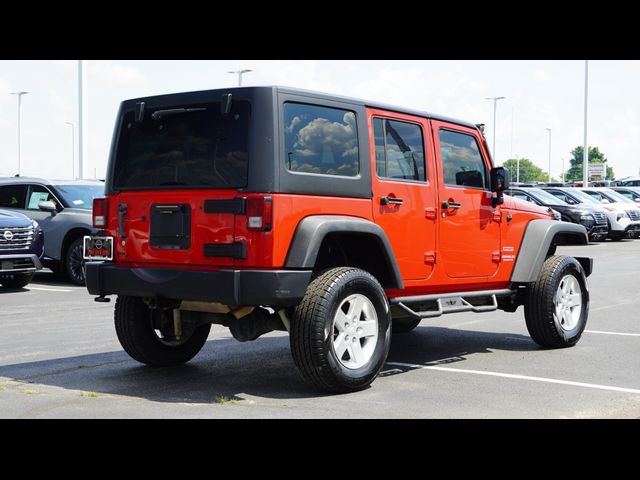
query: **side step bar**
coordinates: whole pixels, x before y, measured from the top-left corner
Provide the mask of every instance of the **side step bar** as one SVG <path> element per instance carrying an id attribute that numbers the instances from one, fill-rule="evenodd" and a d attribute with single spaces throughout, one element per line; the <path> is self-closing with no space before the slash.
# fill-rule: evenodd
<path id="1" fill-rule="evenodd" d="M 436 294 L 419 296 L 399 297 L 390 300 L 390 305 L 399 307 L 413 317 L 422 319 L 427 318 L 437 317 L 443 314 L 465 312 L 469 311 L 476 312 L 484 312 L 497 310 L 498 306 L 497 297 L 509 296 L 516 293 L 516 290 L 504 289 L 499 290 L 492 290 L 450 293 L 446 294 Z M 436 302 L 437 310 L 421 311 L 415 311 L 408 305 L 420 305 L 429 302 Z M 473 305 L 466 299 L 477 298 L 490 300 L 492 304 L 486 305 Z"/>

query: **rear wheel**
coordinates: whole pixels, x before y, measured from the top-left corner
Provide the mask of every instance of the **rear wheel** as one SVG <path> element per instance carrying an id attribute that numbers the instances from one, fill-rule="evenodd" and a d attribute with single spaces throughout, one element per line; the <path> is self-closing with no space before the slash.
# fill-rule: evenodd
<path id="1" fill-rule="evenodd" d="M 138 297 L 118 296 L 115 306 L 115 325 L 118 338 L 123 348 L 133 359 L 151 366 L 171 366 L 186 363 L 198 353 L 205 343 L 210 331 L 211 325 L 182 322 L 181 335 L 177 338 L 174 331 L 172 310 L 164 311 L 151 309 Z"/>
<path id="2" fill-rule="evenodd" d="M 415 329 L 420 323 L 422 319 L 418 319 L 411 317 L 402 317 L 398 318 L 392 318 L 392 333 L 407 333 Z"/>
<path id="3" fill-rule="evenodd" d="M 16 289 L 25 287 L 34 278 L 34 273 L 28 273 L 24 274 L 4 274 L 0 275 L 0 283 L 3 287 L 7 288 Z"/>
<path id="4" fill-rule="evenodd" d="M 527 328 L 533 340 L 543 347 L 554 348 L 568 347 L 576 344 L 580 338 L 586 326 L 589 304 L 589 295 L 583 270 L 578 261 L 571 257 L 561 256 L 552 256 L 545 261 L 537 280 L 531 289 L 525 305 L 525 317 Z"/>
<path id="5" fill-rule="evenodd" d="M 375 277 L 360 269 L 340 266 L 326 271 L 311 282 L 301 303 L 296 307 L 290 333 L 290 342 L 294 361 L 307 382 L 321 389 L 334 392 L 348 392 L 362 389 L 371 383 L 384 365 L 390 345 L 390 318 L 389 307 L 384 291 Z"/>
<path id="6" fill-rule="evenodd" d="M 69 280 L 70 280 L 77 285 L 84 286 L 85 284 L 85 280 L 83 252 L 83 238 L 78 238 L 71 243 L 68 248 L 65 257 L 65 271 Z"/>

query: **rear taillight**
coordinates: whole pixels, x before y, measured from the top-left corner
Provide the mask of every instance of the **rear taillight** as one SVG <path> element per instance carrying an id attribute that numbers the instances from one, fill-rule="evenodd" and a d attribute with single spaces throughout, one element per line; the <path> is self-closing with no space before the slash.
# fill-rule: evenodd
<path id="1" fill-rule="evenodd" d="M 93 228 L 105 228 L 107 224 L 108 210 L 108 200 L 105 198 L 93 198 L 93 208 L 92 212 L 93 218 Z"/>
<path id="2" fill-rule="evenodd" d="M 263 197 L 251 197 L 247 199 L 247 206 L 246 210 L 247 218 L 247 228 L 251 230 L 270 231 L 272 226 L 272 197 L 268 196 Z"/>

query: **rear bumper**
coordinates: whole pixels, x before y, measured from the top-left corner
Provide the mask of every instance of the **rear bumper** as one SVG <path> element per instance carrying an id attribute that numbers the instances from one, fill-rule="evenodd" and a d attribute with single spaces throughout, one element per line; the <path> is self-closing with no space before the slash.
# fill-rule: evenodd
<path id="1" fill-rule="evenodd" d="M 11 255 L 0 255 L 0 273 L 4 274 L 13 273 L 30 273 L 42 269 L 42 265 L 39 258 L 36 254 L 15 254 Z"/>
<path id="2" fill-rule="evenodd" d="M 218 302 L 229 305 L 245 305 L 290 306 L 298 304 L 303 297 L 311 277 L 311 270 L 235 270 L 201 271 L 159 268 L 134 268 L 117 266 L 111 263 L 101 262 L 88 262 L 84 265 L 86 269 L 86 286 L 91 295 L 109 295 L 113 294 L 143 297 L 155 297 L 179 300 L 192 300 Z"/>

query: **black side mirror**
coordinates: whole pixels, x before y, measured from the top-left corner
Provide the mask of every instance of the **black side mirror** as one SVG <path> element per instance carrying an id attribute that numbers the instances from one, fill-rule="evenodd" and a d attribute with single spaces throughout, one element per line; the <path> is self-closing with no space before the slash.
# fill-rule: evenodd
<path id="1" fill-rule="evenodd" d="M 504 201 L 503 196 L 503 192 L 509 188 L 509 174 L 507 170 L 503 167 L 494 167 L 491 171 L 491 191 L 497 194 L 492 199 L 492 206 L 494 207 L 503 203 Z"/>
<path id="2" fill-rule="evenodd" d="M 491 191 L 496 193 L 500 193 L 509 188 L 509 174 L 507 170 L 503 167 L 494 167 L 491 171 Z"/>

